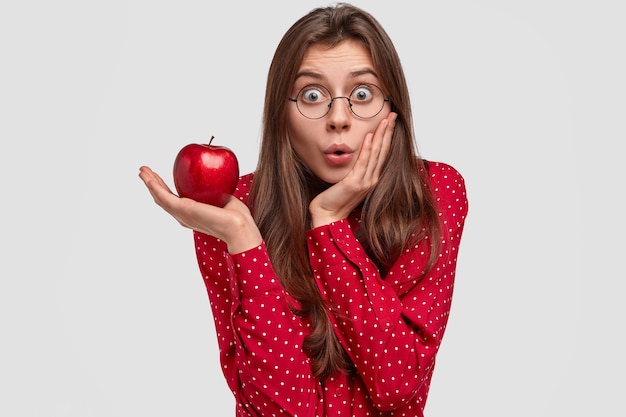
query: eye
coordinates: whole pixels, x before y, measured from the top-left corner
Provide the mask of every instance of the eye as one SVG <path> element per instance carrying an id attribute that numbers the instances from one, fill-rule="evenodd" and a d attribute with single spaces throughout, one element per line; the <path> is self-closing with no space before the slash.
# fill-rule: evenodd
<path id="1" fill-rule="evenodd" d="M 304 88 L 300 91 L 300 96 L 303 102 L 312 104 L 321 102 L 326 99 L 328 94 L 324 88 L 320 86 L 311 85 Z"/>
<path id="2" fill-rule="evenodd" d="M 367 85 L 361 85 L 356 87 L 353 91 L 351 95 L 351 100 L 358 102 L 364 102 L 368 101 L 372 99 L 374 95 L 374 91 L 372 87 Z"/>

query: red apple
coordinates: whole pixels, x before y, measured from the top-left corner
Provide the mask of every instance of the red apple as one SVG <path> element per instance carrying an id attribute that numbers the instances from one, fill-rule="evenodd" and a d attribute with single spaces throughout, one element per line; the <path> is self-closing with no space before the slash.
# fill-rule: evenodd
<path id="1" fill-rule="evenodd" d="M 212 145 L 213 136 L 208 144 L 188 144 L 181 149 L 175 159 L 173 171 L 174 183 L 179 196 L 189 198 L 196 201 L 213 205 L 223 207 L 236 188 L 239 177 L 239 170 L 238 161 L 233 151 L 227 147 Z"/>

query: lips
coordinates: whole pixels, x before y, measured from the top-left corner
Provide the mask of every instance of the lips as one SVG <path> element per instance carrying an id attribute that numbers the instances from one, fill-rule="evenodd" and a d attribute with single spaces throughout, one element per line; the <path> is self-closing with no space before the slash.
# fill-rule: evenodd
<path id="1" fill-rule="evenodd" d="M 339 166 L 348 164 L 351 160 L 354 152 L 345 144 L 333 144 L 328 148 L 324 151 L 325 157 L 328 163 L 332 165 Z"/>

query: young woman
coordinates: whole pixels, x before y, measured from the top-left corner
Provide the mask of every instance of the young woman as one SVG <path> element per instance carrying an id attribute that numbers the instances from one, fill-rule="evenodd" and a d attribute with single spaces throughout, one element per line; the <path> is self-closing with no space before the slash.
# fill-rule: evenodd
<path id="1" fill-rule="evenodd" d="M 380 24 L 369 14 L 348 4 L 316 9 L 295 22 L 279 43 L 268 75 L 260 155 L 256 171 L 241 178 L 234 196 L 223 209 L 175 196 L 160 177 L 146 166 L 139 173 L 157 204 L 194 232 L 198 264 L 207 288 L 218 337 L 223 372 L 236 400 L 238 416 L 422 416 L 436 357 L 450 312 L 458 248 L 467 211 L 464 178 L 450 165 L 426 161 L 418 156 L 415 146 L 408 89 L 396 50 Z"/>

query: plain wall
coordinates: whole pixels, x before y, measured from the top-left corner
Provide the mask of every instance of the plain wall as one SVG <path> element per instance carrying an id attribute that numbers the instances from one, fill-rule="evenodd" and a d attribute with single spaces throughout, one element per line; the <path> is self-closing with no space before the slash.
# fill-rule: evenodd
<path id="1" fill-rule="evenodd" d="M 196 264 L 191 231 L 182 228 L 153 202 L 137 175 L 139 166 L 148 164 L 170 182 L 174 155 L 186 143 L 207 141 L 211 137 L 237 152 L 243 173 L 255 170 L 266 72 L 279 38 L 297 18 L 324 2 L 90 1 L 6 2 L 0 7 L 0 172 L 2 195 L 0 285 L 0 415 L 86 417 L 234 415 L 234 402 L 219 369 L 217 346 L 208 299 Z M 486 417 L 622 416 L 626 410 L 620 397 L 624 390 L 623 291 L 624 176 L 617 147 L 625 138 L 624 27 L 617 1 L 353 1 L 375 15 L 388 30 L 402 58 L 411 91 L 418 141 L 423 157 L 453 164 L 466 178 L 470 209 L 459 257 L 456 288 L 448 330 L 439 355 L 427 407 L 428 417 L 471 415 Z"/>

